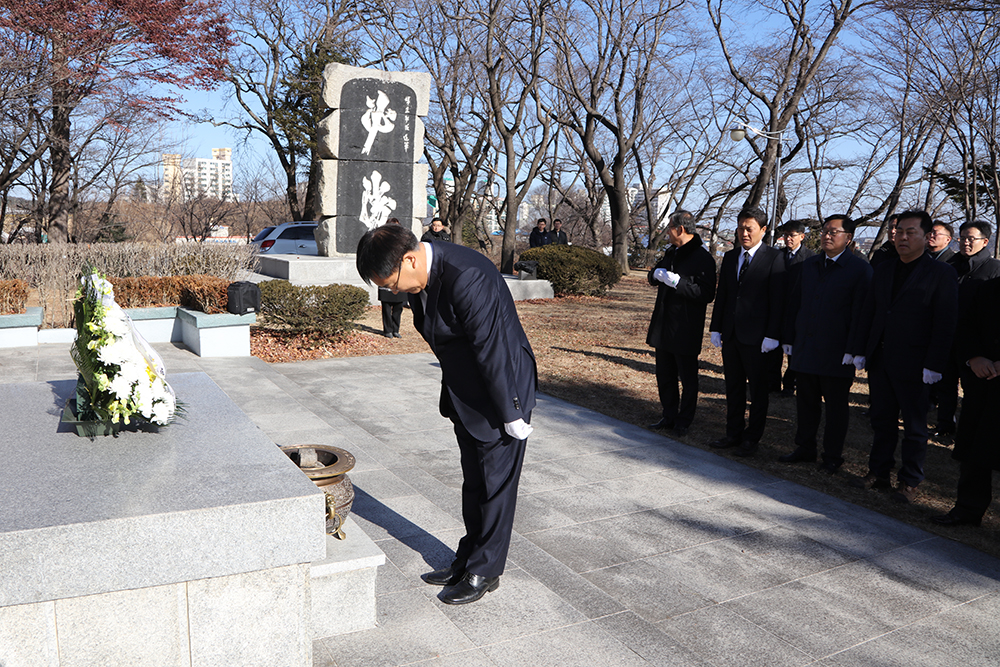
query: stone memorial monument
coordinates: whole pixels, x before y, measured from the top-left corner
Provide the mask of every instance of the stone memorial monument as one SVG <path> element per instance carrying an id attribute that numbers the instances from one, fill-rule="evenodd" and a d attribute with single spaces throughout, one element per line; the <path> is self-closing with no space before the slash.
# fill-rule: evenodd
<path id="1" fill-rule="evenodd" d="M 331 111 L 319 124 L 319 183 L 318 228 L 315 234 L 320 256 L 331 257 L 354 253 L 359 239 L 364 233 L 394 217 L 419 236 L 425 209 L 428 169 L 426 164 L 417 164 L 423 149 L 423 117 L 428 114 L 431 75 L 425 73 L 385 71 L 359 68 L 341 64 L 330 64 L 325 67 L 322 102 Z"/>

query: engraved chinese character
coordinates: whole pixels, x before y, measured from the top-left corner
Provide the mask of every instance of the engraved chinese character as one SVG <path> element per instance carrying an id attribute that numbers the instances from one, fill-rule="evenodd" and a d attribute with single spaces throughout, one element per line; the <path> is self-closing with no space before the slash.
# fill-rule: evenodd
<path id="1" fill-rule="evenodd" d="M 361 122 L 369 134 L 362 150 L 362 154 L 369 154 L 377 134 L 391 132 L 394 128 L 394 124 L 397 114 L 395 110 L 388 108 L 389 99 L 384 92 L 378 91 L 376 100 L 366 96 L 366 102 L 368 110 L 362 115 Z"/>
<path id="2" fill-rule="evenodd" d="M 377 170 L 373 170 L 370 177 L 363 177 L 362 209 L 358 218 L 371 229 L 386 223 L 391 212 L 395 210 L 397 204 L 395 200 L 385 195 L 391 188 L 389 183 L 382 180 L 382 176 Z"/>

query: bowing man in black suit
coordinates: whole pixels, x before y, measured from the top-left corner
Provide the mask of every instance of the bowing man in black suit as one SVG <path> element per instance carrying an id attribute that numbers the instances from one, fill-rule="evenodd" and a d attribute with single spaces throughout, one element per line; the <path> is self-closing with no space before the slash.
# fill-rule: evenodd
<path id="1" fill-rule="evenodd" d="M 457 244 L 419 243 L 414 235 L 401 227 L 389 225 L 372 229 L 360 239 L 357 251 L 357 268 L 363 279 L 396 292 L 407 292 L 414 318 L 414 324 L 440 362 L 442 377 L 440 413 L 453 422 L 461 457 L 463 476 L 462 505 L 466 534 L 460 541 L 452 565 L 423 576 L 428 584 L 450 586 L 441 599 L 448 604 L 472 603 L 498 587 L 510 543 L 517 491 L 537 385 L 534 354 L 519 321 L 509 289 L 491 261 L 480 253 Z"/>
<path id="2" fill-rule="evenodd" d="M 736 232 L 736 247 L 725 254 L 720 270 L 716 299 L 710 326 L 711 344 L 722 349 L 727 405 L 726 433 L 724 437 L 709 444 L 716 448 L 738 447 L 734 454 L 745 457 L 754 455 L 764 431 L 769 403 L 765 355 L 778 347 L 781 333 L 786 291 L 784 258 L 782 252 L 763 243 L 768 217 L 760 208 L 751 208 L 740 211 Z M 748 385 L 750 394 L 749 422 L 744 422 L 747 406 L 746 395 Z"/>
<path id="3" fill-rule="evenodd" d="M 822 255 L 809 257 L 801 265 L 801 272 L 793 288 L 785 319 L 784 352 L 790 356 L 790 368 L 796 373 L 797 425 L 794 452 L 778 457 L 780 462 L 814 462 L 817 457 L 817 438 L 824 401 L 826 406 L 826 415 L 821 470 L 833 475 L 844 462 L 842 454 L 849 423 L 849 392 L 854 380 L 855 366 L 844 361 L 853 326 L 858 322 L 872 276 L 872 270 L 868 263 L 852 254 L 849 248 L 857 225 L 845 214 L 827 217 L 821 232 Z"/>
<path id="4" fill-rule="evenodd" d="M 716 286 L 715 261 L 697 234 L 694 216 L 688 211 L 681 210 L 673 213 L 668 219 L 667 233 L 671 245 L 662 258 L 648 275 L 649 285 L 658 287 L 657 298 L 651 319 L 646 342 L 655 349 L 655 366 L 662 418 L 650 427 L 656 429 L 673 429 L 679 435 L 683 436 L 694 419 L 698 392 L 698 357 L 702 348 L 707 305 L 714 299 Z M 678 380 L 683 392 L 678 392 Z"/>
<path id="5" fill-rule="evenodd" d="M 895 237 L 898 258 L 876 266 L 860 320 L 848 351 L 857 369 L 868 368 L 873 439 L 867 476 L 851 481 L 857 487 L 888 490 L 898 438 L 898 419 L 902 416 L 904 433 L 901 451 L 902 464 L 897 474 L 897 486 L 892 498 L 900 502 L 913 502 L 919 483 L 923 480 L 928 431 L 926 421 L 929 404 L 929 386 L 940 381 L 951 353 L 957 318 L 958 285 L 955 270 L 948 264 L 934 260 L 925 250 L 926 236 L 932 229 L 931 217 L 924 211 L 906 211 L 899 216 Z"/>

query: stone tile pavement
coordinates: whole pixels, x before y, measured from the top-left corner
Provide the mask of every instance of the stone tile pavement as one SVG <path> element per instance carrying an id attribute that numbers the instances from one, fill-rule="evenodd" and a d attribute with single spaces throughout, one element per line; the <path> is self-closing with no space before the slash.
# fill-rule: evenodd
<path id="1" fill-rule="evenodd" d="M 431 355 L 382 356 L 269 365 L 255 358 L 203 359 L 172 345 L 158 345 L 170 373 L 205 371 L 278 445 L 318 441 L 342 446 L 356 455 L 354 519 L 388 557 L 377 576 L 378 628 L 314 643 L 315 667 L 399 665 L 537 667 L 662 665 L 679 666 L 967 667 L 1000 665 L 1000 562 L 970 548 L 812 490 L 767 475 L 730 460 L 544 395 L 534 414 L 509 561 L 499 589 L 473 605 L 451 608 L 436 599 L 442 590 L 421 583 L 419 573 L 447 564 L 461 533 L 458 454 L 449 423 L 436 413 L 440 374 Z M 75 374 L 64 344 L 0 350 L 0 383 L 71 379 Z"/>

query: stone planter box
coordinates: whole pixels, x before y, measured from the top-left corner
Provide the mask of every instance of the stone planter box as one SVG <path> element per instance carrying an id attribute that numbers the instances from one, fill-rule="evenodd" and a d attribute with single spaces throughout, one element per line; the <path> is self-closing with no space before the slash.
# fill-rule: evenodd
<path id="1" fill-rule="evenodd" d="M 255 314 L 235 315 L 227 313 L 211 314 L 171 306 L 156 308 L 126 309 L 140 334 L 150 342 L 180 342 L 198 355 L 204 357 L 250 356 L 250 337 L 249 328 L 256 320 Z M 39 329 L 43 315 L 42 308 L 28 308 L 27 314 L 0 316 L 0 347 L 19 347 L 50 343 L 71 343 L 75 337 L 75 329 Z"/>

